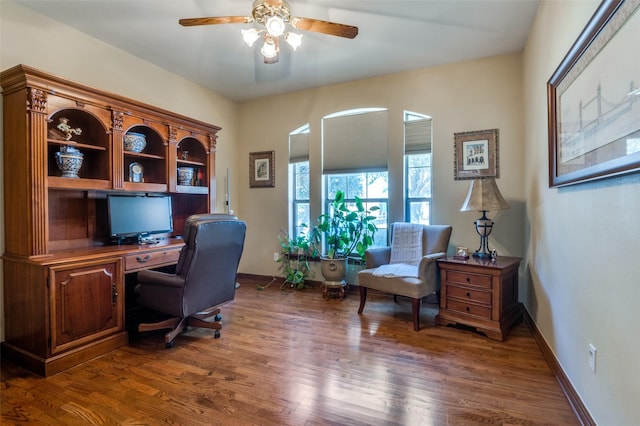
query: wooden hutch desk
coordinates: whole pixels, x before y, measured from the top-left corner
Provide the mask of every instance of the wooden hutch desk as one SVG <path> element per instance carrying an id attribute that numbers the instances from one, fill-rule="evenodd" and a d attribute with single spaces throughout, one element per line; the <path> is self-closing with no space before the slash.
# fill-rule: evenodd
<path id="1" fill-rule="evenodd" d="M 215 144 L 219 127 L 86 86 L 20 64 L 0 73 L 3 101 L 5 251 L 3 261 L 5 332 L 2 354 L 41 375 L 49 376 L 128 343 L 124 321 L 126 282 L 137 270 L 169 265 L 177 261 L 183 241 L 173 236 L 181 235 L 186 218 L 192 214 L 212 212 L 215 204 Z M 144 246 L 109 245 L 109 224 L 106 200 L 109 194 L 171 194 L 173 233 L 160 244 Z M 82 154 L 82 164 L 75 176 L 62 175 L 60 157 L 69 151 Z M 130 133 L 143 134 L 146 140 L 144 150 L 129 150 L 123 139 Z M 193 168 L 195 178 L 188 182 L 177 178 L 180 167 Z M 74 129 L 73 134 L 58 131 L 67 124 Z"/>

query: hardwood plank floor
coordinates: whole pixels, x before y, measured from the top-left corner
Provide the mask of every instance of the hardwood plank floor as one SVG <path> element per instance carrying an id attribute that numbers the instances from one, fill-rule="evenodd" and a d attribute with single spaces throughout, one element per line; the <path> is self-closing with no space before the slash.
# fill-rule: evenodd
<path id="1" fill-rule="evenodd" d="M 163 333 L 150 333 L 131 340 L 130 345 L 44 380 L 4 359 L 1 368 L 1 425 L 32 423 L 42 425 L 114 424 L 129 425 L 378 425 L 570 425 L 579 424 L 525 323 L 517 324 L 505 342 L 496 342 L 471 331 L 434 325 L 435 305 L 422 304 L 420 332 L 412 331 L 411 304 L 406 298 L 394 303 L 391 297 L 371 292 L 362 316 L 357 315 L 358 295 L 351 292 L 344 301 L 323 299 L 318 288 L 281 293 L 277 282 L 261 292 L 256 287 L 267 283 L 243 279 L 233 302 L 221 308 L 224 322 L 221 339 L 214 339 L 211 330 L 194 329 L 177 337 L 173 349 L 164 349 Z"/>

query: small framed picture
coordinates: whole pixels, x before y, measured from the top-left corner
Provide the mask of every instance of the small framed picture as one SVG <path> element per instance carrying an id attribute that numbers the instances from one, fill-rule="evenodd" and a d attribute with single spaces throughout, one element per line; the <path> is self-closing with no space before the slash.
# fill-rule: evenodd
<path id="1" fill-rule="evenodd" d="M 467 247 L 457 247 L 455 253 L 454 258 L 460 260 L 465 260 L 469 259 L 468 251 Z"/>
<path id="2" fill-rule="evenodd" d="M 492 177 L 499 178 L 498 155 L 498 129 L 488 129 L 490 130 L 471 131 L 454 133 L 454 180 L 462 180 Z"/>
<path id="3" fill-rule="evenodd" d="M 259 152 L 250 153 L 250 188 L 275 187 L 275 151 L 265 151 Z"/>

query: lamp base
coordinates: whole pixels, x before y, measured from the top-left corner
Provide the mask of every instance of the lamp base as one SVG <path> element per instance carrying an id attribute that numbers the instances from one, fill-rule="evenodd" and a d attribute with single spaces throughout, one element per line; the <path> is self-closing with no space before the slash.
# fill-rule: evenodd
<path id="1" fill-rule="evenodd" d="M 491 255 L 490 253 L 482 252 L 476 252 L 472 255 L 474 258 L 487 259 L 491 259 Z"/>

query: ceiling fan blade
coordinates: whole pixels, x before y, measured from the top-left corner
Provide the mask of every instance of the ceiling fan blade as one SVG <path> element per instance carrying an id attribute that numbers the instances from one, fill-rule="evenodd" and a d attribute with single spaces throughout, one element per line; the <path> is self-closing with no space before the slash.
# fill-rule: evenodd
<path id="1" fill-rule="evenodd" d="M 253 17 L 237 16 L 225 16 L 221 17 L 213 17 L 191 18 L 184 18 L 179 20 L 179 24 L 183 26 L 213 25 L 214 24 L 241 23 L 249 23 L 253 21 Z"/>
<path id="2" fill-rule="evenodd" d="M 352 39 L 356 37 L 358 33 L 358 27 L 343 24 L 308 18 L 298 17 L 294 17 L 291 21 L 292 26 L 298 29 L 303 30 L 322 33 Z"/>

